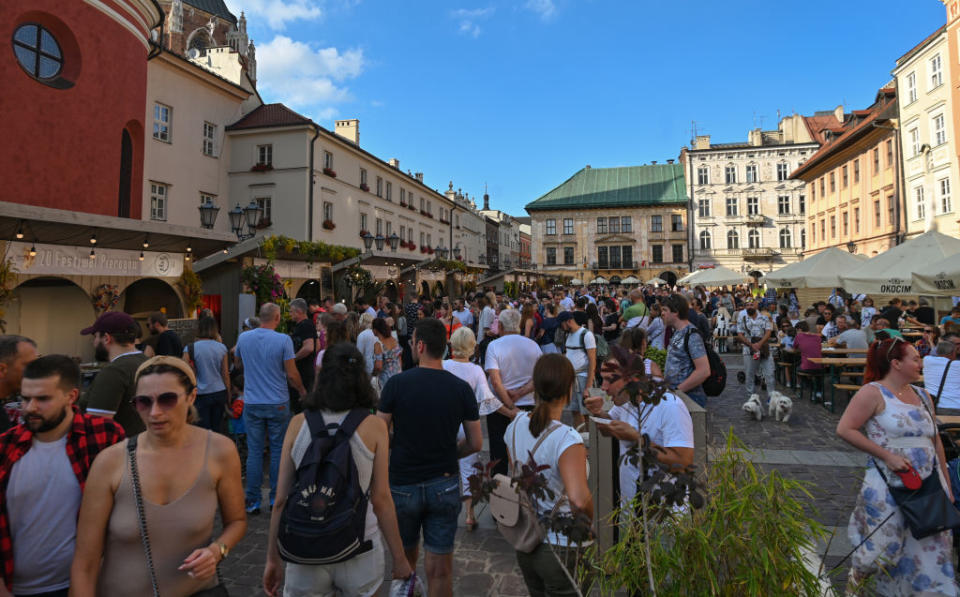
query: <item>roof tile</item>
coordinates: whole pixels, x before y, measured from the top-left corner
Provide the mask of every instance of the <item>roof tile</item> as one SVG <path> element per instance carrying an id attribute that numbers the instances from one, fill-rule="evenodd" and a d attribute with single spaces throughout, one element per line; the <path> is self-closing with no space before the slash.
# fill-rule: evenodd
<path id="1" fill-rule="evenodd" d="M 239 130 L 283 126 L 305 125 L 311 123 L 310 119 L 295 112 L 279 103 L 261 105 L 250 112 L 238 121 L 226 127 L 226 130 Z"/>
<path id="2" fill-rule="evenodd" d="M 526 206 L 527 212 L 558 209 L 642 206 L 675 204 L 685 204 L 687 199 L 683 164 L 678 164 L 654 165 L 611 168 L 584 168 L 560 185 Z"/>

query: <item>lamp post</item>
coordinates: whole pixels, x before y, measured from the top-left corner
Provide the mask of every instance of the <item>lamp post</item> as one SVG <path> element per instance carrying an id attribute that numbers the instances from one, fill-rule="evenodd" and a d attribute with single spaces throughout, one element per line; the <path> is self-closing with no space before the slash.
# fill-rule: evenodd
<path id="1" fill-rule="evenodd" d="M 453 251 L 453 255 L 456 260 L 460 260 L 461 258 L 461 250 L 459 246 L 457 246 Z"/>
<path id="2" fill-rule="evenodd" d="M 385 237 L 381 234 L 378 233 L 374 240 L 376 244 L 377 251 L 382 251 L 384 246 L 385 241 Z"/>
<path id="3" fill-rule="evenodd" d="M 399 244 L 399 237 L 394 231 L 387 239 L 391 252 L 396 252 Z"/>
<path id="4" fill-rule="evenodd" d="M 365 249 L 368 251 L 371 249 L 374 239 L 373 235 L 369 232 L 367 232 L 362 236 Z"/>
<path id="5" fill-rule="evenodd" d="M 854 254 L 856 251 L 857 246 L 856 245 L 853 241 L 850 241 L 846 243 L 846 247 L 849 252 L 849 253 Z"/>
<path id="6" fill-rule="evenodd" d="M 439 255 L 441 259 L 446 259 L 449 252 L 449 250 L 445 248 L 438 245 L 435 250 L 435 252 Z"/>
<path id="7" fill-rule="evenodd" d="M 201 227 L 205 229 L 213 229 L 220 208 L 213 203 L 209 196 L 204 203 L 198 207 L 200 213 Z"/>
<path id="8" fill-rule="evenodd" d="M 255 236 L 255 230 L 263 214 L 263 210 L 253 199 L 247 207 L 241 209 L 239 202 L 228 214 L 230 218 L 231 226 L 232 231 L 236 234 L 239 240 L 243 240 Z M 243 234 L 243 226 L 245 222 L 248 230 L 247 234 Z"/>

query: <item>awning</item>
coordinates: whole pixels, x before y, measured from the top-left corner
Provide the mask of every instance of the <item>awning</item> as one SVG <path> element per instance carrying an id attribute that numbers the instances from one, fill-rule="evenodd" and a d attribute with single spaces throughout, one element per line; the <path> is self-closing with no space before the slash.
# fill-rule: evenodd
<path id="1" fill-rule="evenodd" d="M 835 247 L 831 247 L 803 260 L 787 265 L 764 276 L 764 282 L 769 286 L 777 288 L 833 288 L 841 286 L 840 276 L 844 273 L 852 271 L 866 263 L 867 256 L 853 254 Z"/>
<path id="2" fill-rule="evenodd" d="M 907 295 L 916 294 L 913 285 L 913 273 L 919 271 L 926 271 L 926 264 L 937 264 L 949 256 L 960 254 L 960 240 L 935 231 L 929 231 L 890 249 L 865 262 L 858 268 L 841 277 L 843 288 L 852 293 Z"/>

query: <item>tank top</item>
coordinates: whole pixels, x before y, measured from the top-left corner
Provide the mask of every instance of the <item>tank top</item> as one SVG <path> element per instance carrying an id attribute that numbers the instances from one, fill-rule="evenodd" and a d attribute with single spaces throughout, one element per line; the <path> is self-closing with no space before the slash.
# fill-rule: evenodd
<path id="1" fill-rule="evenodd" d="M 374 459 L 374 453 L 369 450 L 358 434 L 354 433 L 350 438 L 351 450 L 358 473 L 358 479 L 361 487 L 365 492 L 369 488 L 372 478 Z M 311 440 L 309 426 L 305 420 L 298 433 L 291 450 L 291 457 L 296 468 L 299 466 L 309 447 Z M 365 528 L 365 539 L 373 539 L 379 532 L 378 521 L 372 507 L 372 503 L 368 503 Z M 320 410 L 326 424 L 340 424 L 350 411 L 333 412 L 325 410 Z"/>
<path id="2" fill-rule="evenodd" d="M 213 526 L 218 506 L 216 487 L 210 474 L 208 465 L 209 449 L 212 432 L 208 431 L 203 466 L 194 484 L 180 497 L 165 505 L 154 504 L 144 498 L 143 502 L 153 561 L 161 596 L 166 597 L 188 596 L 198 591 L 216 586 L 216 576 L 204 582 L 193 579 L 185 572 L 177 569 L 186 557 L 196 549 L 209 545 L 212 539 Z M 98 596 L 111 597 L 118 595 L 153 595 L 141 537 L 128 460 L 125 447 L 125 465 L 120 484 L 114 495 L 114 505 L 108 522 L 104 548 L 104 557 L 98 583 Z"/>

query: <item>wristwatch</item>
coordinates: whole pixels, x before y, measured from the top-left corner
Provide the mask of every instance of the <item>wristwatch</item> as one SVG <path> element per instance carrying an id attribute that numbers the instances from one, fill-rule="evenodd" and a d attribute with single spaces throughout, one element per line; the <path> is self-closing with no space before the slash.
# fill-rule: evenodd
<path id="1" fill-rule="evenodd" d="M 230 549 L 227 545 L 221 542 L 216 542 L 216 544 L 219 549 L 221 561 L 225 559 L 229 553 Z"/>

